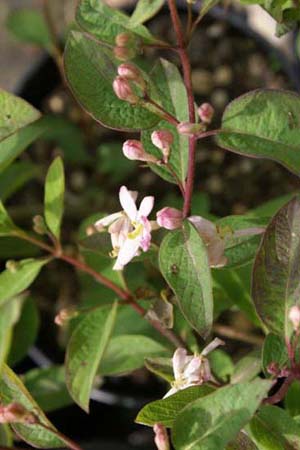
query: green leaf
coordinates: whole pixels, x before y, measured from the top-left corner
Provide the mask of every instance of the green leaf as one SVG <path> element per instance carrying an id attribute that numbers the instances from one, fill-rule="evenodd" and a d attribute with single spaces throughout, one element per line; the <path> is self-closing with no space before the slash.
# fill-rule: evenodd
<path id="1" fill-rule="evenodd" d="M 205 337 L 209 334 L 212 323 L 213 315 L 213 305 L 211 275 L 208 263 L 206 248 L 198 232 L 189 221 L 185 221 L 182 228 L 168 233 L 161 244 L 159 255 L 159 261 L 161 272 L 168 283 L 175 293 L 180 307 L 185 317 L 190 324 L 201 336 Z"/>
<path id="2" fill-rule="evenodd" d="M 262 408 L 251 421 L 249 426 L 250 436 L 256 444 L 260 450 L 300 450 L 300 426 L 291 418 L 287 412 L 280 408 L 275 406 L 267 405 Z"/>
<path id="3" fill-rule="evenodd" d="M 293 416 L 299 416 L 300 414 L 300 382 L 296 379 L 291 385 L 284 399 L 284 404 L 285 408 L 290 415 Z"/>
<path id="4" fill-rule="evenodd" d="M 153 357 L 167 354 L 168 352 L 166 348 L 152 339 L 142 335 L 121 335 L 112 338 L 109 343 L 100 364 L 98 372 L 101 375 L 113 375 L 127 373 L 144 366 L 145 357 Z"/>
<path id="5" fill-rule="evenodd" d="M 267 219 L 261 218 L 256 218 L 244 216 L 227 216 L 217 221 L 216 223 L 219 233 L 224 235 L 225 245 L 225 253 L 227 260 L 226 268 L 238 266 L 245 264 L 253 260 L 262 237 L 262 233 L 257 232 L 261 230 L 262 232 L 267 224 Z"/>
<path id="6" fill-rule="evenodd" d="M 23 291 L 28 288 L 38 275 L 42 267 L 50 261 L 50 259 L 33 259 L 29 258 L 16 262 L 16 267 L 13 269 L 7 269 L 0 273 L 0 306 L 1 306 L 13 297 L 17 295 Z"/>
<path id="7" fill-rule="evenodd" d="M 133 13 L 129 21 L 130 25 L 132 26 L 136 26 L 143 23 L 147 21 L 157 14 L 164 4 L 164 0 L 138 0 L 137 4 Z"/>
<path id="8" fill-rule="evenodd" d="M 231 358 L 227 353 L 220 349 L 216 349 L 216 350 L 209 354 L 208 358 L 209 360 L 211 370 L 215 377 L 224 382 L 228 382 L 235 369 L 233 362 Z"/>
<path id="9" fill-rule="evenodd" d="M 154 127 L 153 126 L 159 122 L 159 117 L 151 112 L 143 106 L 130 104 L 127 102 L 119 99 L 114 92 L 112 87 L 113 81 L 117 73 L 117 62 L 112 55 L 111 51 L 83 33 L 73 31 L 69 35 L 66 46 L 65 53 L 65 61 L 66 77 L 75 97 L 79 102 L 95 120 L 110 128 L 131 131 Z"/>
<path id="10" fill-rule="evenodd" d="M 151 76 L 160 93 L 159 97 L 164 109 L 174 116 L 180 121 L 188 121 L 188 103 L 186 90 L 180 73 L 175 65 L 161 58 L 151 73 Z M 161 120 L 152 130 L 143 131 L 141 135 L 142 141 L 147 152 L 159 158 L 162 157 L 161 151 L 152 144 L 151 135 L 154 130 L 161 129 L 167 129 L 173 134 L 173 141 L 170 154 L 169 163 L 176 175 L 183 185 L 185 184 L 188 160 L 188 138 L 178 133 L 176 127 L 165 120 Z M 151 169 L 163 178 L 170 182 L 177 183 L 177 181 L 167 167 L 150 164 Z"/>
<path id="11" fill-rule="evenodd" d="M 13 447 L 13 434 L 8 424 L 1 424 L 0 427 L 0 445 L 6 447 L 6 448 Z"/>
<path id="12" fill-rule="evenodd" d="M 38 120 L 32 119 L 37 121 L 28 125 L 20 125 L 20 128 L 14 131 L 6 137 L 2 139 L 0 138 L 0 173 L 11 164 L 27 147 L 44 133 L 47 128 L 46 124 L 43 121 L 43 119 Z M 0 135 L 1 133 L 1 122 L 2 116 L 0 112 Z M 37 119 L 39 114 L 35 109 L 34 111 Z M 0 95 L 0 108 L 1 106 L 1 93 Z M 17 111 L 15 116 L 18 116 Z M 25 111 L 23 115 L 27 114 Z"/>
<path id="13" fill-rule="evenodd" d="M 277 335 L 271 333 L 267 335 L 267 336 L 264 342 L 262 353 L 262 364 L 265 375 L 270 376 L 268 370 L 268 366 L 272 363 L 276 363 L 279 369 L 281 369 L 287 366 L 288 360 L 288 356 L 286 347 L 285 342 L 283 338 Z"/>
<path id="14" fill-rule="evenodd" d="M 52 46 L 51 36 L 44 18 L 42 14 L 36 10 L 26 9 L 19 9 L 14 11 L 8 16 L 7 25 L 8 29 L 12 32 L 15 37 L 21 41 L 29 44 L 33 44 L 44 48 L 49 51 L 51 50 Z"/>
<path id="15" fill-rule="evenodd" d="M 8 214 L 8 213 L 5 208 L 1 201 L 0 202 L 0 237 L 13 235 L 15 231 L 18 231 L 18 229 L 14 223 L 13 223 Z"/>
<path id="16" fill-rule="evenodd" d="M 176 450 L 223 450 L 228 443 L 233 440 L 243 426 L 249 421 L 268 391 L 272 384 L 264 380 L 258 379 L 250 383 L 237 384 L 233 386 L 227 386 L 219 389 L 207 396 L 195 401 L 186 407 L 177 418 L 174 424 L 172 432 L 172 440 Z"/>
<path id="17" fill-rule="evenodd" d="M 3 202 L 7 199 L 17 191 L 21 189 L 26 183 L 34 178 L 36 178 L 39 172 L 39 168 L 35 165 L 28 161 L 16 161 L 4 170 L 0 175 L 0 197 Z"/>
<path id="18" fill-rule="evenodd" d="M 14 329 L 13 335 L 8 362 L 10 366 L 14 366 L 24 358 L 27 354 L 30 347 L 34 344 L 37 337 L 38 332 L 40 323 L 38 310 L 35 301 L 30 297 L 26 298 L 21 314 L 20 318 Z"/>
<path id="19" fill-rule="evenodd" d="M 84 318 L 79 323 L 73 332 L 67 347 L 66 360 L 66 380 L 68 389 L 75 402 L 87 412 L 89 409 L 89 399 L 96 373 L 109 341 L 115 322 L 117 307 L 117 302 L 112 306 L 105 306 L 97 308 L 86 314 Z"/>
<path id="20" fill-rule="evenodd" d="M 15 259 L 31 257 L 40 256 L 41 250 L 36 246 L 23 239 L 16 237 L 10 236 L 1 237 L 0 254 L 0 258 L 4 260 L 11 259 Z"/>
<path id="21" fill-rule="evenodd" d="M 2 170 L 32 142 L 40 133 L 39 127 L 34 126 L 26 127 L 29 125 L 38 120 L 41 116 L 38 110 L 37 110 L 22 99 L 1 89 L 0 92 L 0 171 Z"/>
<path id="22" fill-rule="evenodd" d="M 261 369 L 261 352 L 257 350 L 253 350 L 255 351 L 250 352 L 245 356 L 239 360 L 235 367 L 234 372 L 231 377 L 231 383 L 234 384 L 251 381 L 260 373 Z"/>
<path id="23" fill-rule="evenodd" d="M 21 296 L 14 298 L 9 302 L 0 307 L 0 375 L 1 373 L 1 369 L 3 364 L 6 360 L 10 349 L 12 339 L 13 329 L 14 326 L 19 319 L 24 299 L 24 296 Z"/>
<path id="24" fill-rule="evenodd" d="M 45 195 L 44 199 L 45 211 L 45 217 L 46 223 L 52 234 L 59 240 L 61 224 L 63 214 L 64 200 L 65 183 L 64 168 L 62 160 L 59 156 L 52 163 L 48 171 L 45 183 Z"/>
<path id="25" fill-rule="evenodd" d="M 52 367 L 33 369 L 27 372 L 23 377 L 23 381 L 26 387 L 42 410 L 47 412 L 56 410 L 67 406 L 73 403 L 73 401 L 68 392 L 65 381 L 65 371 L 63 366 L 50 366 Z"/>
<path id="26" fill-rule="evenodd" d="M 145 365 L 148 370 L 158 376 L 169 382 L 169 383 L 173 381 L 174 379 L 172 360 L 171 358 L 165 358 L 159 357 L 157 358 L 146 358 L 145 361 Z"/>
<path id="27" fill-rule="evenodd" d="M 192 402 L 198 399 L 206 396 L 212 393 L 215 389 L 207 385 L 203 385 L 201 386 L 194 386 L 180 391 L 166 398 L 149 403 L 143 407 L 136 418 L 136 422 L 145 425 L 152 426 L 156 423 L 160 423 L 167 427 L 172 428 L 174 422 L 179 413 L 188 405 Z"/>
<path id="28" fill-rule="evenodd" d="M 252 294 L 256 309 L 261 319 L 269 330 L 288 339 L 293 331 L 292 325 L 288 318 L 289 308 L 300 301 L 299 296 L 300 278 L 300 202 L 296 197 L 278 211 L 270 223 L 266 230 L 254 264 L 253 273 Z"/>
<path id="29" fill-rule="evenodd" d="M 269 159 L 274 160 L 281 164 L 294 173 L 300 175 L 300 97 L 295 93 L 287 91 L 267 90 L 257 90 L 248 93 L 236 99 L 228 105 L 223 115 L 222 122 L 222 126 L 223 132 L 218 136 L 217 141 L 219 145 L 223 148 L 236 153 L 252 157 Z"/>
<path id="30" fill-rule="evenodd" d="M 41 425 L 17 424 L 12 425 L 13 430 L 26 442 L 35 447 L 42 448 L 60 448 L 65 447 L 64 441 L 55 434 L 56 429 L 54 427 L 48 420 L 31 396 L 20 379 L 8 366 L 4 365 L 0 379 L 0 400 L 4 405 L 14 402 L 22 404 L 26 409 L 34 414 L 39 419 L 40 423 L 49 428 L 48 430 Z M 55 431 L 51 431 L 52 428 Z"/>
<path id="31" fill-rule="evenodd" d="M 102 41 L 115 46 L 115 39 L 119 33 L 127 33 L 135 37 L 137 42 L 141 41 L 145 43 L 154 43 L 159 41 L 150 34 L 146 27 L 143 26 L 131 21 L 130 17 L 118 10 L 111 8 L 101 0 L 81 0 L 78 7 L 76 15 L 76 20 L 80 27 L 92 34 Z"/>

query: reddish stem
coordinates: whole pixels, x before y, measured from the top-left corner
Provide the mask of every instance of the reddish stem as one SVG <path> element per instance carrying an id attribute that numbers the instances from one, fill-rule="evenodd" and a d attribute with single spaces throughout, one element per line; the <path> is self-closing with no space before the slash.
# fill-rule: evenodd
<path id="1" fill-rule="evenodd" d="M 285 380 L 280 388 L 275 394 L 268 398 L 264 400 L 263 404 L 275 404 L 280 402 L 285 396 L 292 382 L 294 381 L 295 377 L 294 373 L 291 373 Z"/>
<path id="2" fill-rule="evenodd" d="M 191 67 L 188 55 L 182 26 L 178 13 L 175 0 L 168 0 L 168 3 L 172 21 L 174 28 L 178 45 L 178 53 L 181 61 L 183 72 L 184 80 L 188 98 L 189 120 L 191 123 L 195 123 L 195 108 L 191 74 Z M 194 184 L 195 162 L 196 138 L 193 136 L 189 138 L 189 156 L 187 178 L 184 198 L 183 215 L 186 218 L 190 213 L 192 198 Z"/>
<path id="3" fill-rule="evenodd" d="M 171 330 L 163 327 L 160 322 L 149 319 L 145 317 L 147 312 L 141 305 L 139 305 L 130 292 L 121 288 L 113 282 L 99 273 L 83 262 L 77 259 L 65 254 L 60 250 L 58 251 L 54 248 L 37 239 L 22 232 L 17 232 L 15 235 L 37 246 L 46 251 L 56 258 L 64 261 L 84 272 L 92 276 L 96 281 L 112 290 L 123 300 L 128 304 L 132 306 L 139 315 L 147 319 L 152 326 L 163 336 L 168 340 L 176 347 L 186 347 L 185 342 Z"/>

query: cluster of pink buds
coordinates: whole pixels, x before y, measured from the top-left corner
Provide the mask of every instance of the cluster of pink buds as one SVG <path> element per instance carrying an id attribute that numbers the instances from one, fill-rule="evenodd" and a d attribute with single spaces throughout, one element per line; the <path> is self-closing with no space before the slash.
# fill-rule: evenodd
<path id="1" fill-rule="evenodd" d="M 7 405 L 1 406 L 0 404 L 0 424 L 11 423 L 22 423 L 20 422 L 31 424 L 36 423 L 36 419 L 34 415 L 27 410 L 24 406 L 16 402 L 14 402 Z"/>
<path id="2" fill-rule="evenodd" d="M 126 101 L 132 104 L 137 104 L 141 98 L 133 91 L 133 85 L 143 92 L 145 91 L 146 85 L 142 75 L 138 68 L 132 64 L 128 63 L 123 63 L 118 68 L 118 74 L 113 83 L 113 89 L 118 98 L 122 100 Z"/>
<path id="3" fill-rule="evenodd" d="M 171 146 L 174 140 L 173 134 L 170 131 L 166 130 L 157 130 L 151 133 L 151 140 L 154 146 L 161 150 L 163 157 L 163 161 L 166 165 L 167 164 L 169 159 L 171 148 Z"/>

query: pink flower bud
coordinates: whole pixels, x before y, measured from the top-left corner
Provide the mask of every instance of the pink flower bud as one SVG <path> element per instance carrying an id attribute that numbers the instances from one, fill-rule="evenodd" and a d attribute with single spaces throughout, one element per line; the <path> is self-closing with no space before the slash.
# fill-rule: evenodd
<path id="1" fill-rule="evenodd" d="M 119 75 L 124 78 L 131 80 L 139 80 L 141 76 L 141 72 L 140 71 L 137 67 L 132 64 L 128 63 L 124 63 L 118 66 L 118 75 Z"/>
<path id="2" fill-rule="evenodd" d="M 126 101 L 132 104 L 136 104 L 139 100 L 137 96 L 133 93 L 132 89 L 128 80 L 120 76 L 117 76 L 114 81 L 113 84 L 113 89 L 118 98 L 122 100 Z"/>
<path id="3" fill-rule="evenodd" d="M 167 164 L 170 153 L 170 148 L 174 140 L 173 135 L 170 131 L 166 130 L 156 130 L 158 131 L 155 131 L 151 134 L 151 138 L 153 145 L 160 149 L 162 151 L 163 155 L 163 159 L 166 164 Z"/>
<path id="4" fill-rule="evenodd" d="M 170 447 L 168 434 L 166 428 L 161 424 L 155 424 L 153 428 L 155 435 L 154 441 L 156 445 L 158 450 L 170 450 Z"/>
<path id="5" fill-rule="evenodd" d="M 173 230 L 181 227 L 183 218 L 182 213 L 181 211 L 175 208 L 167 207 L 166 207 L 161 210 L 157 212 L 157 222 L 160 226 L 169 230 Z"/>
<path id="6" fill-rule="evenodd" d="M 299 330 L 300 320 L 300 307 L 297 305 L 295 305 L 291 307 L 289 311 L 289 319 L 291 322 L 295 331 Z"/>
<path id="7" fill-rule="evenodd" d="M 137 140 L 128 140 L 124 142 L 123 147 L 123 152 L 126 157 L 131 160 L 136 160 L 154 163 L 158 163 L 158 159 L 151 155 L 147 153 L 146 152 L 141 142 Z"/>
<path id="8" fill-rule="evenodd" d="M 210 124 L 212 120 L 214 113 L 214 108 L 208 103 L 202 103 L 198 109 L 198 114 L 200 118 L 201 121 L 206 124 Z"/>
<path id="9" fill-rule="evenodd" d="M 183 135 L 192 136 L 201 132 L 204 131 L 205 128 L 203 124 L 186 122 L 182 122 L 177 125 L 177 129 L 178 133 Z"/>

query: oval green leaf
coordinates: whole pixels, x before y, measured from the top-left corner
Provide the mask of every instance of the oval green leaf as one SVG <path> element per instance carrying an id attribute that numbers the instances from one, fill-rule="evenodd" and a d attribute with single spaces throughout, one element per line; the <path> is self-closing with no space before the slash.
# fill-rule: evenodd
<path id="1" fill-rule="evenodd" d="M 150 357 L 162 356 L 168 354 L 168 350 L 159 343 L 148 337 L 141 335 L 121 335 L 112 338 L 109 343 L 100 364 L 98 374 L 103 375 L 118 375 L 130 372 L 136 369 L 143 367 L 145 358 Z"/>
<path id="2" fill-rule="evenodd" d="M 185 221 L 182 228 L 169 233 L 165 237 L 161 245 L 159 255 L 159 261 L 161 272 L 168 283 L 175 293 L 180 307 L 185 317 L 190 324 L 201 336 L 206 337 L 209 333 L 212 325 L 213 313 L 212 283 L 206 248 L 198 232 L 189 221 Z"/>
<path id="3" fill-rule="evenodd" d="M 269 330 L 284 337 L 289 338 L 294 329 L 288 317 L 290 307 L 300 302 L 299 294 L 300 286 L 300 202 L 296 197 L 279 210 L 270 223 L 266 230 L 254 264 L 253 272 L 252 293 L 253 298 L 258 314 L 263 322 Z"/>
<path id="4" fill-rule="evenodd" d="M 83 409 L 88 412 L 90 395 L 96 373 L 109 341 L 115 322 L 117 307 L 117 302 L 112 306 L 105 306 L 97 308 L 86 314 L 84 318 L 79 322 L 72 335 L 68 344 L 65 363 L 66 371 L 66 380 L 68 389 L 75 402 Z"/>
<path id="5" fill-rule="evenodd" d="M 219 389 L 209 395 L 195 401 L 183 409 L 175 421 L 172 432 L 172 439 L 176 450 L 223 450 L 230 441 L 234 439 L 240 430 L 251 418 L 267 393 L 271 386 L 271 382 L 259 379 L 249 383 L 244 383 L 231 386 L 227 386 Z"/>
<path id="6" fill-rule="evenodd" d="M 270 159 L 276 161 L 284 166 L 293 173 L 300 174 L 300 96 L 295 93 L 287 91 L 271 90 L 257 90 L 248 93 L 236 99 L 228 105 L 223 115 L 222 122 L 222 130 L 217 139 L 218 144 L 223 148 L 239 154 L 251 157 Z"/>
<path id="7" fill-rule="evenodd" d="M 62 160 L 59 156 L 52 163 L 49 169 L 46 177 L 45 186 L 45 194 L 44 198 L 45 212 L 45 219 L 48 227 L 52 234 L 59 240 L 61 224 L 63 214 L 64 200 L 65 183 L 64 168 Z"/>

